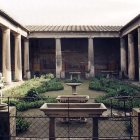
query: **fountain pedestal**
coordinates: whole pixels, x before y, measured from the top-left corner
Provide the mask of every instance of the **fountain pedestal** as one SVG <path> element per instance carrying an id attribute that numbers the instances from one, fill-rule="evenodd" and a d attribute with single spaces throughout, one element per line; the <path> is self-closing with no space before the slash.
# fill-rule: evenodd
<path id="1" fill-rule="evenodd" d="M 72 87 L 72 93 L 73 95 L 77 95 L 76 88 L 76 87 L 81 85 L 83 83 L 67 83 L 65 84 Z"/>

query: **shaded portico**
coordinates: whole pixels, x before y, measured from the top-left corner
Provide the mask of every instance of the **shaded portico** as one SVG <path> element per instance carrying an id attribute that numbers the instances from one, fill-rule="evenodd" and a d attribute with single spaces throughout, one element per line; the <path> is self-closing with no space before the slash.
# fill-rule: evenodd
<path id="1" fill-rule="evenodd" d="M 4 82 L 8 84 L 9 84 L 13 81 L 11 80 L 20 81 L 21 81 L 23 76 L 22 75 L 22 48 L 25 47 L 21 45 L 22 39 L 26 38 L 28 30 L 22 26 L 13 19 L 6 14 L 2 11 L 0 11 L 0 48 L 1 57 L 0 60 L 0 72 L 2 72 L 4 78 Z"/>
<path id="2" fill-rule="evenodd" d="M 121 55 L 120 59 L 121 63 L 121 72 L 125 75 L 127 75 L 130 80 L 139 80 L 140 82 L 140 30 L 139 26 L 140 20 L 140 15 L 139 15 L 136 17 L 127 24 L 121 29 L 121 36 L 120 49 Z"/>
<path id="3" fill-rule="evenodd" d="M 51 72 L 55 74 L 57 78 L 64 78 L 69 77 L 69 72 L 76 71 L 76 72 L 80 72 L 82 77 L 85 78 L 87 71 L 90 77 L 94 77 L 95 75 L 100 74 L 102 70 L 114 70 L 119 71 L 119 66 L 118 66 L 120 50 L 119 49 L 119 36 L 117 32 L 115 31 L 111 33 L 107 31 L 103 33 L 99 31 L 97 32 L 90 32 L 84 31 L 80 33 L 77 33 L 74 29 L 72 33 L 61 31 L 55 32 L 54 30 L 50 32 L 40 31 L 32 31 L 29 36 L 30 44 L 30 54 L 31 70 L 33 74 L 37 73 L 41 74 L 45 74 L 46 73 Z M 45 69 L 41 68 L 42 63 L 44 63 L 44 67 L 46 67 Z M 110 65 L 113 63 L 114 67 Z M 44 57 L 44 59 L 41 58 Z M 52 67 L 52 69 L 49 68 Z"/>

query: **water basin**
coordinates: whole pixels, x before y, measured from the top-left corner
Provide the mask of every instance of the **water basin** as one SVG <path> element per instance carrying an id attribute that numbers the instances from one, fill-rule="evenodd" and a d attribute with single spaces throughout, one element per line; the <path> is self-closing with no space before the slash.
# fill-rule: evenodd
<path id="1" fill-rule="evenodd" d="M 72 103 L 85 103 L 89 100 L 89 96 L 87 95 L 61 95 L 56 98 L 58 102 L 59 101 L 61 103 L 69 103 L 67 102 Z"/>
<path id="2" fill-rule="evenodd" d="M 107 109 L 103 103 L 45 103 L 41 106 L 40 110 L 44 112 L 48 117 L 96 117 L 102 115 L 103 112 L 107 110 Z"/>

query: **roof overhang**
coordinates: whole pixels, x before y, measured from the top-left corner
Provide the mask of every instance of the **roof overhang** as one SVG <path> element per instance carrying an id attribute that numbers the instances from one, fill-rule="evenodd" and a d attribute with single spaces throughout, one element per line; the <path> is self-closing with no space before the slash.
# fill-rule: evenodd
<path id="1" fill-rule="evenodd" d="M 119 32 L 115 31 L 117 32 L 113 32 L 107 31 L 109 32 L 30 32 L 30 33 L 28 37 L 31 38 L 116 38 L 120 37 Z"/>
<path id="2" fill-rule="evenodd" d="M 0 24 L 1 28 L 8 28 L 12 30 L 13 32 L 18 33 L 25 37 L 27 37 L 27 36 L 29 32 L 30 31 L 16 21 L 11 17 L 1 10 L 0 11 Z"/>
<path id="3" fill-rule="evenodd" d="M 123 36 L 127 35 L 128 34 L 134 30 L 140 27 L 140 14 L 137 16 L 124 26 L 123 27 L 120 31 L 120 35 Z"/>

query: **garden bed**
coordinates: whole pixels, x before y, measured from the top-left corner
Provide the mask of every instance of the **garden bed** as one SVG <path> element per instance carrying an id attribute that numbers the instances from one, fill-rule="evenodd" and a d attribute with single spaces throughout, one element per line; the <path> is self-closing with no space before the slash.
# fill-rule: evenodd
<path id="1" fill-rule="evenodd" d="M 135 86 L 129 83 L 123 82 L 119 80 L 112 79 L 108 79 L 99 77 L 98 78 L 94 78 L 90 81 L 89 85 L 89 89 L 93 90 L 104 91 L 105 91 L 106 94 L 102 96 L 97 97 L 95 100 L 97 102 L 101 102 L 108 106 L 112 106 L 117 109 L 123 109 L 124 107 L 124 102 L 120 100 L 116 99 L 113 99 L 113 97 L 120 97 L 124 96 L 129 97 L 139 96 L 140 94 L 140 87 Z M 140 99 L 133 99 L 133 107 L 140 107 Z M 128 109 L 132 107 L 132 100 L 126 100 L 125 108 Z M 112 102 L 111 100 L 112 98 Z"/>

